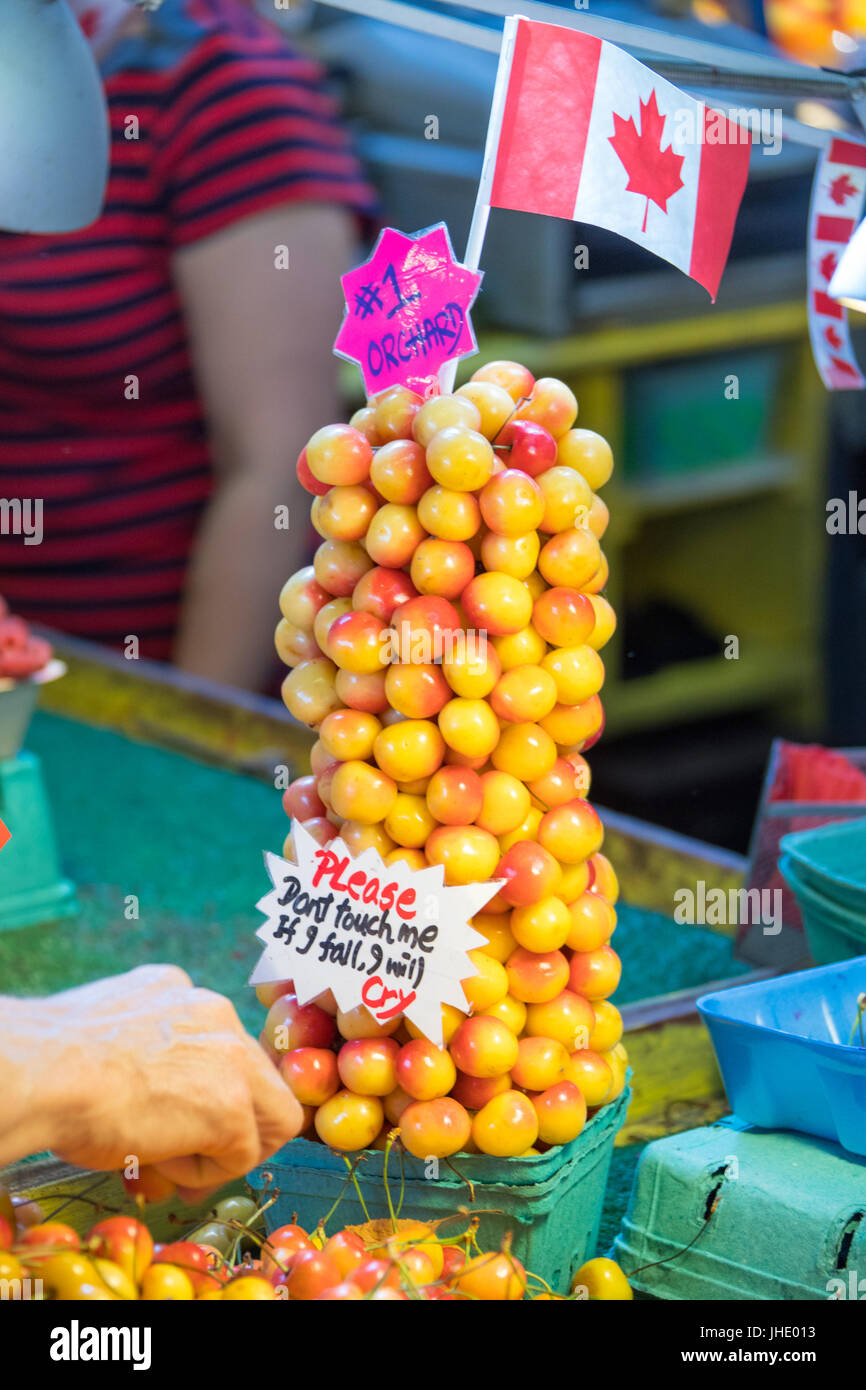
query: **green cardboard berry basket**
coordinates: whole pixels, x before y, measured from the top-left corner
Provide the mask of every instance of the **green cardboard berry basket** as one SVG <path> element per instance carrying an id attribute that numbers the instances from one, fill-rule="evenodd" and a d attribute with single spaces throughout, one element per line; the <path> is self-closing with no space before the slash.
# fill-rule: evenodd
<path id="1" fill-rule="evenodd" d="M 654 1140 L 641 1153 L 630 1202 L 612 1251 L 638 1297 L 683 1301 L 789 1301 L 861 1298 L 866 1287 L 866 1221 L 864 1217 L 866 1161 L 831 1142 L 788 1131 L 759 1129 L 731 1115 L 712 1125 Z"/>
<path id="2" fill-rule="evenodd" d="M 535 1157 L 500 1159 L 481 1154 L 458 1154 L 448 1163 L 441 1159 L 433 1176 L 432 1165 L 405 1155 L 401 1172 L 401 1156 L 395 1147 L 388 1158 L 388 1185 L 395 1210 L 405 1181 L 400 1217 L 430 1221 L 457 1213 L 461 1208 L 480 1217 L 478 1240 L 484 1249 L 498 1249 L 510 1231 L 512 1252 L 528 1270 L 543 1277 L 557 1292 L 566 1293 L 571 1275 L 595 1250 L 615 1138 L 624 1121 L 630 1096 L 628 1087 L 615 1101 L 595 1113 L 575 1141 Z M 355 1171 L 367 1214 L 351 1182 L 344 1158 L 323 1145 L 300 1137 L 250 1173 L 247 1180 L 256 1193 L 279 1191 L 278 1198 L 265 1214 L 269 1231 L 294 1220 L 311 1231 L 340 1198 L 326 1232 L 389 1215 L 384 1175 L 384 1153 L 367 1150 Z M 442 1236 L 453 1230 L 455 1238 L 466 1225 L 457 1221 L 442 1228 Z"/>

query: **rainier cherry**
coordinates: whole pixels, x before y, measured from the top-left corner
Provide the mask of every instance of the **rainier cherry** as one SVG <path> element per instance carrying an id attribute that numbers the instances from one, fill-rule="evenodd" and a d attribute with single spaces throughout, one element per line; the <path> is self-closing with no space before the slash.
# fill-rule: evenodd
<path id="1" fill-rule="evenodd" d="M 416 441 L 400 439 L 387 443 L 374 454 L 370 472 L 370 480 L 377 491 L 387 502 L 402 504 L 416 504 L 426 490 L 432 485 L 432 479 L 426 464 L 424 449 Z"/>
<path id="2" fill-rule="evenodd" d="M 480 415 L 480 423 L 477 427 L 485 437 L 497 443 L 509 443 L 508 439 L 500 438 L 503 428 L 514 412 L 514 400 L 504 388 L 492 381 L 472 380 L 459 388 L 456 394 L 461 397 L 466 397 L 476 406 Z M 512 466 L 524 466 L 515 461 Z"/>
<path id="3" fill-rule="evenodd" d="M 526 1273 L 519 1261 L 509 1254 L 501 1253 L 485 1253 L 463 1263 L 453 1280 L 454 1287 L 471 1298 L 483 1301 L 517 1301 L 523 1299 L 527 1285 Z"/>
<path id="4" fill-rule="evenodd" d="M 577 1137 L 586 1122 L 587 1107 L 585 1099 L 577 1085 L 572 1080 L 562 1080 L 532 1098 L 538 1121 L 538 1138 L 541 1142 L 556 1145 L 567 1144 Z"/>
<path id="5" fill-rule="evenodd" d="M 595 1051 L 588 1049 L 571 1052 L 567 1074 L 569 1079 L 575 1082 L 589 1107 L 596 1107 L 604 1103 L 613 1086 L 613 1073 L 608 1062 Z"/>
<path id="6" fill-rule="evenodd" d="M 505 360 L 494 360 L 485 364 L 474 372 L 472 378 L 473 382 L 491 382 L 507 391 L 513 401 L 517 402 L 531 395 L 536 380 L 527 368 L 516 362 Z"/>
<path id="7" fill-rule="evenodd" d="M 580 993 L 590 1001 L 603 1000 L 615 992 L 621 976 L 621 962 L 615 951 L 609 946 L 605 944 L 592 951 L 576 952 L 572 957 L 569 970 L 569 989 Z"/>
<path id="8" fill-rule="evenodd" d="M 480 1014 L 465 1020 L 456 1031 L 449 1045 L 449 1050 L 458 1069 L 471 1077 L 484 1078 L 500 1076 L 510 1071 L 518 1057 L 518 1040 L 512 1031 L 497 1019 Z"/>
<path id="9" fill-rule="evenodd" d="M 577 470 L 585 479 L 595 492 L 608 481 L 613 471 L 613 455 L 610 446 L 602 436 L 590 430 L 580 428 L 569 430 L 559 438 L 557 452 L 557 463 Z"/>
<path id="10" fill-rule="evenodd" d="M 359 1039 L 344 1043 L 336 1059 L 340 1079 L 345 1087 L 356 1095 L 385 1097 L 392 1092 L 397 1084 L 397 1062 L 401 1051 L 398 1043 L 390 1037 Z"/>
<path id="11" fill-rule="evenodd" d="M 397 1080 L 402 1090 L 415 1100 L 425 1101 L 448 1095 L 456 1079 L 456 1069 L 448 1052 L 437 1047 L 426 1038 L 412 1039 L 400 1049 L 396 1064 Z"/>
<path id="12" fill-rule="evenodd" d="M 337 1066 L 337 1059 L 332 1051 L 326 1048 L 300 1047 L 287 1052 L 281 1059 L 279 1069 L 282 1077 L 300 1103 L 309 1106 L 320 1106 L 341 1087 Z"/>
<path id="13" fill-rule="evenodd" d="M 525 1027 L 527 1035 L 557 1040 L 570 1052 L 592 1045 L 592 1032 L 596 1022 L 593 1007 L 586 998 L 570 989 L 565 989 L 548 1002 L 528 1004 Z"/>
<path id="14" fill-rule="evenodd" d="M 530 1099 L 517 1090 L 507 1090 L 495 1096 L 476 1114 L 472 1123 L 472 1137 L 480 1152 L 499 1157 L 518 1156 L 534 1145 L 538 1134 L 538 1117 Z"/>
<path id="15" fill-rule="evenodd" d="M 569 962 L 560 950 L 554 950 L 544 953 L 529 951 L 520 946 L 508 960 L 506 968 L 509 992 L 516 998 L 528 1004 L 546 1003 L 555 999 L 569 984 Z"/>
<path id="16" fill-rule="evenodd" d="M 424 1101 L 413 1101 L 403 1112 L 400 1122 L 402 1140 L 408 1151 L 417 1159 L 444 1158 L 461 1151 L 469 1140 L 472 1127 L 470 1116 L 461 1104 L 452 1097 L 448 1096 Z"/>
<path id="17" fill-rule="evenodd" d="M 623 1022 L 619 1010 L 608 1000 L 596 1000 L 591 1004 L 592 1020 L 588 1042 L 589 1048 L 601 1054 L 608 1052 L 620 1043 L 623 1032 Z"/>
<path id="18" fill-rule="evenodd" d="M 417 591 L 409 576 L 401 570 L 378 566 L 368 570 L 361 576 L 352 592 L 351 605 L 355 610 L 370 613 L 386 622 L 390 622 L 395 609 L 417 595 Z"/>
<path id="19" fill-rule="evenodd" d="M 452 885 L 489 880 L 494 877 L 499 855 L 499 847 L 495 836 L 477 826 L 449 826 L 438 826 L 432 833 L 427 843 L 426 853 L 429 864 L 441 864 L 445 871 L 445 882 Z"/>
<path id="20" fill-rule="evenodd" d="M 320 482 L 343 485 L 360 483 L 368 476 L 372 459 L 372 450 L 368 439 L 350 425 L 334 424 L 318 430 L 307 443 L 305 451 L 307 464 L 314 477 Z"/>
<path id="21" fill-rule="evenodd" d="M 347 1090 L 341 1090 L 317 1109 L 314 1124 L 320 1139 L 331 1148 L 350 1152 L 369 1147 L 380 1131 L 384 1120 L 384 1113 L 381 1101 L 378 1097 L 357 1095 Z M 339 1281 L 339 1270 L 330 1281 L 331 1285 Z"/>

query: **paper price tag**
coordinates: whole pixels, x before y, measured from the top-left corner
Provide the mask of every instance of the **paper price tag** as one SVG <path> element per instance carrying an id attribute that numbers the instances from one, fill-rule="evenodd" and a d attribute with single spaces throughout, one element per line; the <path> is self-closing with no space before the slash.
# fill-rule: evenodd
<path id="1" fill-rule="evenodd" d="M 265 864 L 274 887 L 256 904 L 267 920 L 256 933 L 266 947 L 249 981 L 252 985 L 292 979 L 298 1000 L 303 1006 L 330 989 L 343 1012 L 363 1004 L 380 1023 L 405 1014 L 431 1042 L 443 1046 L 441 1005 L 447 1003 L 467 1012 L 468 1006 L 460 982 L 478 972 L 466 954 L 487 942 L 468 922 L 497 893 L 499 881 L 446 887 L 442 866 L 417 871 L 400 862 L 388 867 L 372 848 L 354 858 L 339 838 L 322 848 L 300 824 L 293 824 L 292 833 L 299 863 L 295 864 L 273 853 L 265 853 Z"/>
<path id="2" fill-rule="evenodd" d="M 450 360 L 474 353 L 477 347 L 469 313 L 481 283 L 482 273 L 471 271 L 456 261 L 446 225 L 442 223 L 410 237 L 390 227 L 381 233 L 369 260 L 340 278 L 347 307 L 335 344 L 335 353 L 359 365 L 368 395 L 375 395 L 392 386 L 403 385 L 425 396 L 435 391 L 440 367 Z"/>

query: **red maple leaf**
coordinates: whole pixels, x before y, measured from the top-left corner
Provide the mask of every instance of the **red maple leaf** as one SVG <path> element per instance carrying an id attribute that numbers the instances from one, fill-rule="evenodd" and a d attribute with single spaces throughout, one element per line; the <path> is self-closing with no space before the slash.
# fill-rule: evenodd
<path id="1" fill-rule="evenodd" d="M 98 7 L 92 6 L 82 12 L 78 15 L 79 24 L 87 37 L 92 37 L 96 32 L 100 24 L 100 15 Z"/>
<path id="2" fill-rule="evenodd" d="M 843 346 L 843 341 L 832 325 L 823 330 L 825 339 L 833 348 L 838 349 Z"/>
<path id="3" fill-rule="evenodd" d="M 829 194 L 832 201 L 837 205 L 841 206 L 846 200 L 850 196 L 858 191 L 856 186 L 850 180 L 847 174 L 842 174 L 832 181 L 830 185 Z"/>
<path id="4" fill-rule="evenodd" d="M 825 254 L 820 262 L 820 272 L 825 280 L 829 283 L 837 267 L 837 262 L 835 253 L 831 251 Z"/>
<path id="5" fill-rule="evenodd" d="M 831 362 L 836 369 L 843 373 L 853 375 L 859 375 L 858 368 L 845 360 L 831 355 Z"/>
<path id="6" fill-rule="evenodd" d="M 680 173 L 685 156 L 677 155 L 670 146 L 662 150 L 665 121 L 658 109 L 654 90 L 648 102 L 640 102 L 641 129 L 639 133 L 633 117 L 626 119 L 613 112 L 615 134 L 608 138 L 629 176 L 626 188 L 646 197 L 647 201 L 643 220 L 642 231 L 646 230 L 649 203 L 650 199 L 666 214 L 668 199 L 684 186 Z"/>

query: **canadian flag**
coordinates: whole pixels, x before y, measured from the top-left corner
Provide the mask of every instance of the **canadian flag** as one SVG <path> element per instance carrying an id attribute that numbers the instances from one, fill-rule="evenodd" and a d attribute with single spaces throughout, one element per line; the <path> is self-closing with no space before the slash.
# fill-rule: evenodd
<path id="1" fill-rule="evenodd" d="M 117 30 L 128 18 L 132 12 L 130 0 L 67 0 L 71 7 L 85 35 L 93 47 L 100 52 Z"/>
<path id="2" fill-rule="evenodd" d="M 562 217 L 607 228 L 638 243 L 694 278 L 715 297 L 730 247 L 735 221 L 747 179 L 751 138 L 749 131 L 690 97 L 615 46 L 576 30 L 514 18 L 506 21 L 482 183 L 490 206 Z"/>

